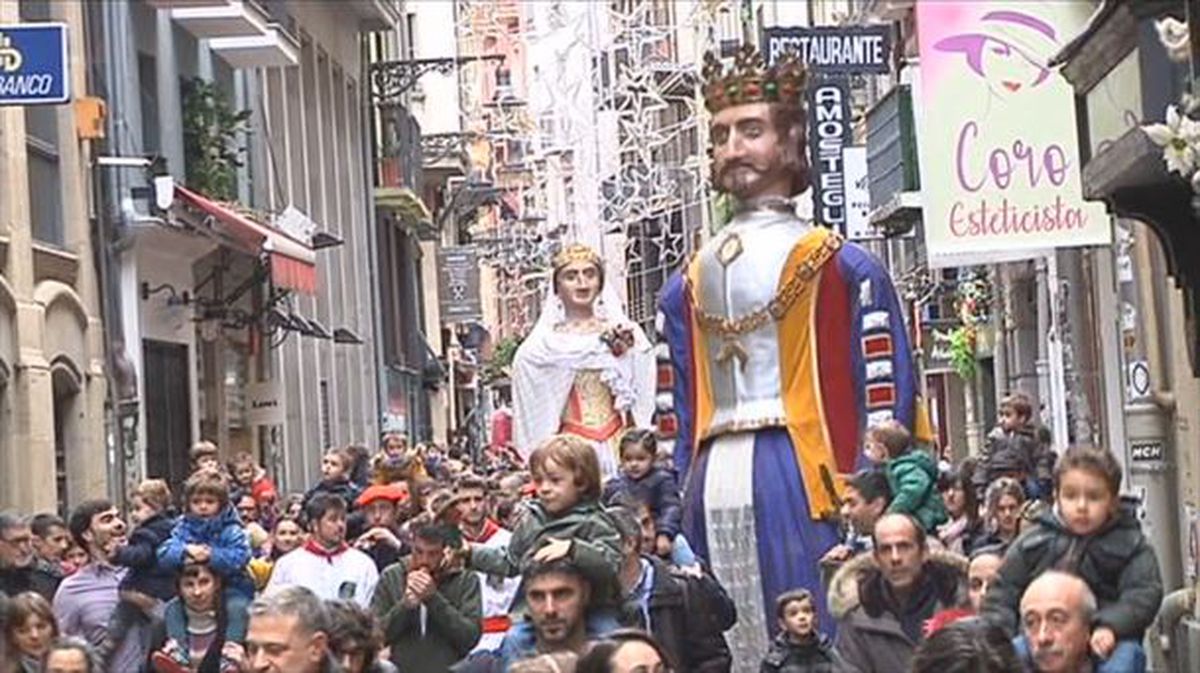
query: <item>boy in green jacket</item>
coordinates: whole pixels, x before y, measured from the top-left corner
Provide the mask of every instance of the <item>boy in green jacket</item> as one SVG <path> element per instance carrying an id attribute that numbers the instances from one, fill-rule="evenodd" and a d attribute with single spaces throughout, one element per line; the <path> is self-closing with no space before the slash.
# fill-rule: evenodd
<path id="1" fill-rule="evenodd" d="M 949 520 L 943 499 L 937 488 L 938 468 L 931 455 L 925 451 L 914 449 L 909 432 L 897 421 L 889 421 L 868 429 L 864 440 L 866 457 L 876 464 L 882 464 L 892 496 L 887 512 L 908 514 L 914 517 L 928 533 L 935 533 L 938 526 Z"/>

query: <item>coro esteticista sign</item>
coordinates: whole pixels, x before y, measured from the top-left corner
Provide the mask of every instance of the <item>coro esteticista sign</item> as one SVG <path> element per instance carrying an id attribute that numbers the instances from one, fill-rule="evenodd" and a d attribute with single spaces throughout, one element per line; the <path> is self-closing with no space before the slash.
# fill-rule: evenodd
<path id="1" fill-rule="evenodd" d="M 1083 201 L 1073 91 L 1064 78 L 1044 65 L 1082 28 L 1090 13 L 1089 3 L 971 2 L 918 2 L 917 13 L 920 50 L 919 145 L 924 228 L 931 267 L 998 262 L 1031 257 L 1058 247 L 1109 244 L 1112 226 L 1102 204 Z"/>
<path id="2" fill-rule="evenodd" d="M 37 24 L 0 25 L 0 106 L 50 104 L 67 103 L 70 99 L 67 63 L 67 30 L 64 24 L 41 23 Z"/>

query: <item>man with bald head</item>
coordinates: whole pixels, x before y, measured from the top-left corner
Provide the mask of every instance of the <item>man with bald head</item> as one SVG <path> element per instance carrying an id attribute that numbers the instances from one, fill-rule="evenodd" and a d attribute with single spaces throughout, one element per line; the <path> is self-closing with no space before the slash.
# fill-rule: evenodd
<path id="1" fill-rule="evenodd" d="M 830 582 L 829 601 L 830 610 L 838 620 L 836 647 L 851 669 L 863 673 L 894 673 L 907 670 L 914 651 L 923 639 L 922 625 L 938 612 L 967 602 L 965 560 L 954 555 L 929 551 L 924 528 L 908 514 L 884 514 L 875 524 L 873 532 L 873 550 L 854 558 L 839 569 Z"/>
<path id="2" fill-rule="evenodd" d="M 1091 673 L 1094 669 L 1089 646 L 1092 621 L 1097 609 L 1096 597 L 1082 579 L 1068 573 L 1052 570 L 1044 573 L 1031 583 L 1023 595 L 1020 604 L 1021 625 L 1024 636 L 1015 642 L 1018 650 L 1037 673 Z M 1144 670 L 1144 658 L 1138 670 Z"/>

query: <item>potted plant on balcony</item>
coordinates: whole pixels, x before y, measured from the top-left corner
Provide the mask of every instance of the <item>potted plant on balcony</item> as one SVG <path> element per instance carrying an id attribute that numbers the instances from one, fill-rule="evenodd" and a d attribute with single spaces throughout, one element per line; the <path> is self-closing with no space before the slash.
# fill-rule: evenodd
<path id="1" fill-rule="evenodd" d="M 243 164 L 242 157 L 247 149 L 238 143 L 240 134 L 249 132 L 250 110 L 234 110 L 216 84 L 194 77 L 185 84 L 183 102 L 183 123 L 186 177 L 189 186 L 211 198 L 222 201 L 235 201 L 237 189 L 237 171 Z"/>

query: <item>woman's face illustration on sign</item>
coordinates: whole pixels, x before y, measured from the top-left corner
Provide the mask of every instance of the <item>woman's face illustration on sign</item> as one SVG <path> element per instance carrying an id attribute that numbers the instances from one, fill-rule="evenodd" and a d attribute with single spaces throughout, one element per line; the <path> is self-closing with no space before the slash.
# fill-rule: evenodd
<path id="1" fill-rule="evenodd" d="M 1039 18 L 1018 11 L 992 11 L 982 17 L 977 31 L 964 33 L 942 39 L 934 47 L 941 51 L 962 53 L 970 70 L 985 81 L 990 91 L 1001 99 L 1013 98 L 1042 84 L 1050 74 L 1047 62 L 1059 48 L 1054 28 Z"/>

